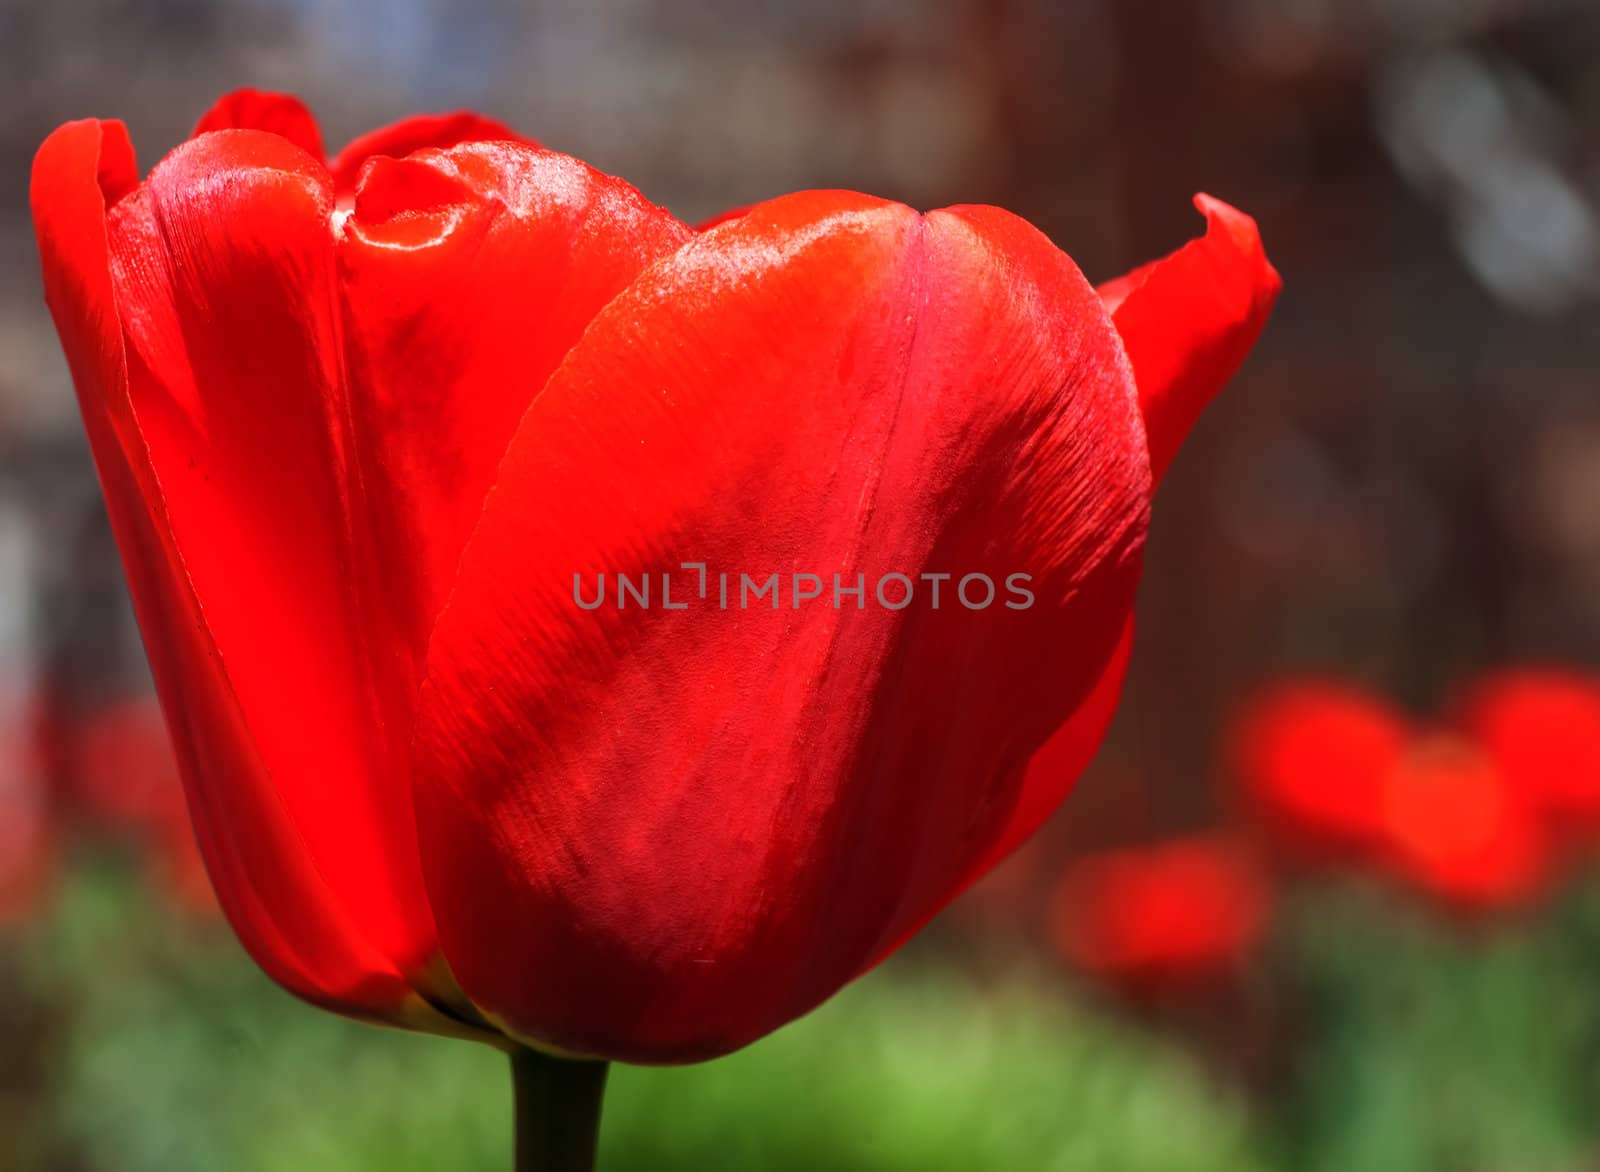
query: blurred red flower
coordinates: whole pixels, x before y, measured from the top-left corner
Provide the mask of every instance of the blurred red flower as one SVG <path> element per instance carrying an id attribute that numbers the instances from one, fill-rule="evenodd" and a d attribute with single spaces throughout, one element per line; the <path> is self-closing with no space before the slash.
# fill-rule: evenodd
<path id="1" fill-rule="evenodd" d="M 134 839 L 156 886 L 185 911 L 206 916 L 219 910 L 195 841 L 172 744 L 156 697 L 148 695 L 122 699 L 97 710 L 79 727 L 70 756 L 70 775 L 76 816 L 88 824 Z"/>
<path id="2" fill-rule="evenodd" d="M 78 816 L 89 822 L 115 828 L 135 829 L 149 824 L 154 810 L 163 805 L 182 804 L 183 798 L 171 742 L 154 696 L 123 698 L 100 707 L 79 723 L 68 760 L 71 802 Z"/>
<path id="3" fill-rule="evenodd" d="M 1545 816 L 1552 832 L 1568 845 L 1592 844 L 1600 832 L 1600 682 L 1570 669 L 1530 667 L 1489 674 L 1473 684 L 1458 704 L 1457 722 L 1496 765 L 1513 791 Z"/>
<path id="4" fill-rule="evenodd" d="M 1225 975 L 1254 949 L 1269 924 L 1274 895 L 1264 873 L 1238 843 L 1225 838 L 1195 837 L 1148 846 L 1106 852 L 1077 860 L 1065 872 L 1054 895 L 1051 929 L 1056 946 L 1069 963 L 1109 983 L 1135 993 L 1163 992 Z"/>
<path id="5" fill-rule="evenodd" d="M 1276 854 L 1301 863 L 1326 864 L 1369 858 L 1384 834 L 1382 782 L 1404 753 L 1412 732 L 1406 716 L 1383 701 L 1355 687 L 1323 679 L 1292 679 L 1267 688 L 1243 705 L 1228 737 L 1227 767 L 1249 815 L 1258 820 Z"/>
<path id="6" fill-rule="evenodd" d="M 1438 733 L 1418 737 L 1384 777 L 1382 814 L 1393 864 L 1400 873 L 1440 900 L 1466 911 L 1485 911 L 1520 906 L 1539 893 L 1548 872 L 1548 853 L 1538 820 L 1508 778 L 1478 746 L 1452 734 Z"/>
<path id="7" fill-rule="evenodd" d="M 1064 797 L 1103 732 L 1121 686 L 1152 490 L 1190 425 L 1254 342 L 1279 287 L 1249 217 L 1204 196 L 1205 236 L 1097 296 L 1067 256 L 1016 216 L 981 206 L 929 212 L 837 190 L 787 195 L 697 234 L 626 184 L 470 116 L 414 120 L 361 140 L 327 163 L 314 119 L 295 99 L 250 91 L 226 97 L 142 183 L 122 124 L 89 120 L 59 128 L 36 157 L 32 194 L 47 294 L 73 374 L 205 858 L 227 915 L 261 966 L 292 991 L 331 1008 L 441 1032 L 489 1032 L 576 1054 L 650 1061 L 698 1059 L 736 1048 L 811 1008 L 878 960 L 1034 828 Z M 574 605 L 575 576 L 677 572 L 686 561 L 737 575 L 804 570 L 881 583 L 887 575 L 1030 575 L 1032 606 L 983 608 L 920 605 L 690 606 L 645 605 L 587 610 Z M 1055 732 L 1044 767 L 1026 763 Z"/>
<path id="8" fill-rule="evenodd" d="M 29 694 L 0 688 L 0 928 L 23 924 L 37 912 L 48 892 L 55 871 L 59 850 L 59 837 L 49 785 L 49 727 Z"/>
<path id="9" fill-rule="evenodd" d="M 1229 738 L 1229 772 L 1276 856 L 1298 863 L 1354 866 L 1391 873 L 1460 909 L 1483 910 L 1521 905 L 1542 891 L 1553 865 L 1549 814 L 1581 824 L 1593 782 L 1592 764 L 1600 750 L 1600 706 L 1578 678 L 1514 673 L 1485 679 L 1461 705 L 1456 729 L 1419 725 L 1383 700 L 1351 686 L 1320 680 L 1291 680 L 1272 686 L 1243 707 Z"/>
<path id="10" fill-rule="evenodd" d="M 155 810 L 145 832 L 144 864 L 155 886 L 180 910 L 194 917 L 208 918 L 220 915 L 221 909 L 196 840 L 188 812 L 183 803 L 164 803 Z"/>

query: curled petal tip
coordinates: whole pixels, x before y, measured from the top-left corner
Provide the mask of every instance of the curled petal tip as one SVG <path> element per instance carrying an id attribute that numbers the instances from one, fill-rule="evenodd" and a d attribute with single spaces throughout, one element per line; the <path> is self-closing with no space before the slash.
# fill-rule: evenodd
<path id="1" fill-rule="evenodd" d="M 704 232 L 723 224 L 741 218 L 750 211 L 753 205 L 745 204 L 721 211 L 695 224 L 695 231 Z"/>
<path id="2" fill-rule="evenodd" d="M 1194 243 L 1207 243 L 1214 232 L 1220 237 L 1216 242 L 1218 248 L 1232 247 L 1231 284 L 1234 291 L 1246 297 L 1252 309 L 1258 312 L 1262 323 L 1282 288 L 1282 277 L 1267 258 L 1257 222 L 1252 216 L 1209 194 L 1200 191 L 1193 198 L 1193 206 L 1207 219 L 1207 236 Z"/>
<path id="3" fill-rule="evenodd" d="M 92 162 L 103 208 L 109 208 L 138 185 L 139 179 L 135 152 L 125 125 L 121 121 L 86 118 L 65 123 L 50 134 L 35 154 L 30 185 L 30 201 L 35 222 L 42 235 L 61 209 L 66 187 L 75 187 L 81 181 L 83 168 Z"/>
<path id="4" fill-rule="evenodd" d="M 1146 265 L 1100 287 L 1101 298 L 1112 314 L 1133 366 L 1148 437 L 1153 476 L 1159 481 L 1204 409 L 1240 367 L 1260 333 L 1281 288 L 1281 277 L 1267 259 L 1254 218 L 1203 192 L 1194 197 L 1194 205 L 1207 219 L 1207 232 L 1164 259 Z"/>
<path id="5" fill-rule="evenodd" d="M 344 192 L 359 186 L 363 164 L 376 157 L 400 159 L 426 148 L 448 148 L 461 143 L 480 141 L 508 141 L 539 149 L 541 144 L 498 121 L 469 111 L 455 111 L 447 113 L 416 115 L 372 131 L 350 142 L 334 159 L 330 165 L 338 188 Z"/>
<path id="6" fill-rule="evenodd" d="M 353 199 L 353 225 L 369 242 L 411 247 L 439 239 L 452 226 L 462 209 L 473 201 L 473 193 L 465 182 L 450 172 L 421 159 L 380 156 L 369 159 L 362 168 Z"/>

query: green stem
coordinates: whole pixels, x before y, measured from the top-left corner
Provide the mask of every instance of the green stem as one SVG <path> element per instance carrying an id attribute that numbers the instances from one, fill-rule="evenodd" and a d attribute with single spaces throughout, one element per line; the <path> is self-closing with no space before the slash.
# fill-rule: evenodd
<path id="1" fill-rule="evenodd" d="M 514 1091 L 515 1138 L 514 1172 L 593 1172 L 607 1066 L 605 1062 L 557 1059 L 530 1049 L 518 1049 L 511 1054 Z"/>

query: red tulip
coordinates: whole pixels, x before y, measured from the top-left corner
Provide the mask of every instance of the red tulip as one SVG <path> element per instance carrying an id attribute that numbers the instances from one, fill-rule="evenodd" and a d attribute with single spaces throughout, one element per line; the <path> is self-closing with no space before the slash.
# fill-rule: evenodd
<path id="1" fill-rule="evenodd" d="M 145 861 L 159 888 L 186 912 L 206 915 L 218 910 L 194 838 L 176 762 L 159 707 L 153 697 L 136 697 L 114 702 L 91 716 L 76 736 L 72 764 L 74 794 L 84 818 L 134 837 L 144 849 Z"/>
<path id="2" fill-rule="evenodd" d="M 143 863 L 156 889 L 180 912 L 202 919 L 214 918 L 221 911 L 194 834 L 188 811 L 181 802 L 164 803 L 151 810 L 152 817 L 145 829 Z"/>
<path id="3" fill-rule="evenodd" d="M 78 814 L 89 821 L 123 829 L 136 829 L 150 820 L 152 810 L 170 801 L 170 794 L 182 795 L 176 765 L 158 704 L 151 696 L 116 701 L 91 714 L 73 736 L 70 763 L 71 798 Z"/>
<path id="4" fill-rule="evenodd" d="M 1290 860 L 1313 864 L 1368 860 L 1384 838 L 1383 781 L 1403 755 L 1412 734 L 1408 718 L 1384 702 L 1355 688 L 1330 681 L 1306 679 L 1287 681 L 1265 690 L 1243 706 L 1230 734 L 1229 769 L 1249 810 L 1262 824 L 1273 847 Z"/>
<path id="5" fill-rule="evenodd" d="M 1520 904 L 1538 891 L 1548 870 L 1547 844 L 1528 801 L 1488 748 L 1467 737 L 1422 727 L 1384 701 L 1347 685 L 1317 680 L 1295 680 L 1276 685 L 1245 706 L 1231 734 L 1231 770 L 1276 852 L 1298 863 L 1349 865 L 1395 876 L 1460 909 L 1483 910 Z"/>
<path id="6" fill-rule="evenodd" d="M 26 922 L 38 909 L 55 874 L 58 851 L 58 838 L 48 783 L 46 729 L 32 698 L 11 688 L 0 688 L 0 929 Z"/>
<path id="7" fill-rule="evenodd" d="M 1384 778 L 1383 814 L 1393 861 L 1400 873 L 1437 898 L 1466 911 L 1489 911 L 1522 905 L 1538 893 L 1547 874 L 1547 851 L 1536 818 L 1488 756 L 1469 742 L 1445 733 L 1419 737 Z"/>
<path id="8" fill-rule="evenodd" d="M 1268 923 L 1273 899 L 1266 878 L 1245 853 L 1226 839 L 1196 837 L 1145 847 L 1106 852 L 1077 861 L 1064 874 L 1053 901 L 1052 935 L 1063 956 L 1076 967 L 1134 993 L 1147 993 L 1209 980 L 1228 972 L 1257 945 Z"/>
<path id="9" fill-rule="evenodd" d="M 1110 315 L 1069 259 L 1026 223 L 992 207 L 914 211 L 847 191 L 788 195 L 696 234 L 622 182 L 473 120 L 403 124 L 324 163 L 314 122 L 290 98 L 230 97 L 140 183 L 123 126 L 94 120 L 64 125 L 39 150 L 31 191 L 49 301 L 68 356 L 205 857 L 226 915 L 263 968 L 292 991 L 328 1007 L 421 1028 L 488 1034 L 567 1053 L 649 1061 L 698 1059 L 734 1049 L 811 1008 L 878 959 L 1058 804 L 1115 706 L 1154 478 L 1258 333 L 1279 285 L 1247 216 L 1203 197 L 1207 236 L 1144 271 Z M 862 602 L 718 607 L 718 573 L 865 579 Z M 578 607 L 573 581 L 671 572 L 673 605 Z M 1032 605 L 968 607 L 961 577 L 1026 575 Z M 1054 765 L 1030 774 L 1027 761 L 1061 727 Z M 922 574 L 948 574 L 942 606 L 932 606 Z M 686 561 L 707 564 L 710 590 L 698 597 Z M 899 609 L 898 574 L 918 586 Z"/>
<path id="10" fill-rule="evenodd" d="M 1576 845 L 1592 845 L 1600 833 L 1600 683 L 1576 672 L 1557 668 L 1525 668 L 1492 674 L 1477 682 L 1460 703 L 1459 723 L 1501 771 L 1511 789 L 1546 818 L 1556 835 Z"/>

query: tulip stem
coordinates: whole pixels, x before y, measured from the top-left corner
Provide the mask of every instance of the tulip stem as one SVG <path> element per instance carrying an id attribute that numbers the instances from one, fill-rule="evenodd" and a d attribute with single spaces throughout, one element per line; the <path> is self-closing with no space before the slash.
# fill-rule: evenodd
<path id="1" fill-rule="evenodd" d="M 515 1136 L 514 1172 L 590 1172 L 594 1169 L 603 1094 L 608 1067 L 605 1062 L 554 1058 L 531 1049 L 517 1049 L 511 1055 L 514 1092 Z"/>

